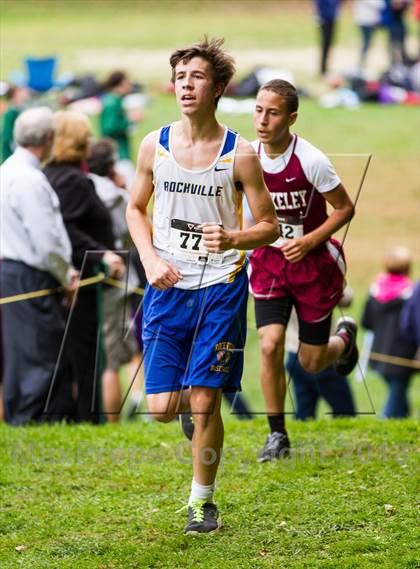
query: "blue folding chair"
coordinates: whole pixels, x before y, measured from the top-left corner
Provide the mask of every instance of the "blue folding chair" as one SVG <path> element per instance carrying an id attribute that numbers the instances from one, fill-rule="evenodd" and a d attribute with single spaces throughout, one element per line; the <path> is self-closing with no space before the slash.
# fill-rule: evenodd
<path id="1" fill-rule="evenodd" d="M 27 68 L 28 80 L 28 87 L 39 92 L 45 92 L 54 86 L 54 78 L 57 61 L 57 57 L 39 58 L 35 58 L 27 57 L 24 61 Z"/>

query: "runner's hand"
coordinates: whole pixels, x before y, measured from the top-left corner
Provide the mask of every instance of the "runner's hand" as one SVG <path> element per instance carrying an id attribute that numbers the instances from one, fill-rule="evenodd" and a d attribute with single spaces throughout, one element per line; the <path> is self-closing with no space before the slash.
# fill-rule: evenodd
<path id="1" fill-rule="evenodd" d="M 157 256 L 147 261 L 143 261 L 143 265 L 146 273 L 147 280 L 152 287 L 158 290 L 166 290 L 172 287 L 183 278 L 181 272 L 174 266 Z"/>
<path id="2" fill-rule="evenodd" d="M 228 250 L 233 248 L 232 238 L 228 232 L 224 230 L 224 228 L 218 224 L 206 222 L 200 225 L 200 229 L 202 229 L 203 233 L 203 241 L 207 251 L 211 253 L 215 253 Z"/>
<path id="3" fill-rule="evenodd" d="M 285 244 L 280 247 L 280 248 L 284 255 L 285 259 L 291 263 L 295 263 L 303 259 L 312 248 L 310 241 L 304 236 L 289 241 Z"/>

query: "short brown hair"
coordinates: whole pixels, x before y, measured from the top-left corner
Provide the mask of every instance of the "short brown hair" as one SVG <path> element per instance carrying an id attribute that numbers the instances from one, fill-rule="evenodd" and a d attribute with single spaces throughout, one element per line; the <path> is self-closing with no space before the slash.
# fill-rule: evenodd
<path id="1" fill-rule="evenodd" d="M 119 86 L 124 80 L 128 79 L 128 76 L 126 72 L 121 70 L 116 70 L 108 75 L 107 79 L 103 82 L 102 89 L 104 91 L 110 91 Z"/>
<path id="2" fill-rule="evenodd" d="M 51 159 L 58 162 L 81 162 L 87 158 L 89 141 L 92 131 L 90 121 L 84 114 L 70 111 L 57 111 L 54 116 L 55 136 L 51 155 Z"/>
<path id="3" fill-rule="evenodd" d="M 87 164 L 90 172 L 102 176 L 109 176 L 118 158 L 117 146 L 113 139 L 108 138 L 104 138 L 95 142 L 90 146 L 87 160 Z"/>
<path id="4" fill-rule="evenodd" d="M 261 86 L 258 92 L 265 90 L 273 91 L 285 100 L 289 112 L 292 113 L 297 112 L 299 104 L 299 100 L 297 90 L 292 84 L 285 80 L 279 79 L 275 79 L 268 82 Z"/>
<path id="5" fill-rule="evenodd" d="M 385 268 L 388 273 L 400 275 L 409 275 L 411 271 L 412 260 L 412 256 L 408 248 L 401 246 L 394 246 L 386 252 L 384 262 Z"/>
<path id="6" fill-rule="evenodd" d="M 224 43 L 224 38 L 214 38 L 208 39 L 206 35 L 202 42 L 194 44 L 191 46 L 179 49 L 172 53 L 170 57 L 170 63 L 172 70 L 172 82 L 175 82 L 175 69 L 179 62 L 188 62 L 195 57 L 199 57 L 207 61 L 210 65 L 212 69 L 214 84 L 222 83 L 225 89 L 233 76 L 235 72 L 235 65 L 233 57 L 225 52 L 221 48 Z M 220 96 L 215 99 L 216 107 Z"/>

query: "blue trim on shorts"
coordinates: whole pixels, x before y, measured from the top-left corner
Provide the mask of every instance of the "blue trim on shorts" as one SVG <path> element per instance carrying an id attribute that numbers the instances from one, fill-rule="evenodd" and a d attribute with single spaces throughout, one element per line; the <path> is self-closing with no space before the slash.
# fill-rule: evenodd
<path id="1" fill-rule="evenodd" d="M 243 352 L 246 338 L 246 321 L 248 290 L 248 278 L 245 268 L 238 273 L 232 283 L 222 283 L 195 290 L 187 290 L 172 288 L 165 291 L 156 290 L 147 285 L 144 298 L 143 329 L 145 384 L 147 394 L 176 391 L 193 386 L 200 386 L 234 392 L 240 390 L 244 356 Z"/>

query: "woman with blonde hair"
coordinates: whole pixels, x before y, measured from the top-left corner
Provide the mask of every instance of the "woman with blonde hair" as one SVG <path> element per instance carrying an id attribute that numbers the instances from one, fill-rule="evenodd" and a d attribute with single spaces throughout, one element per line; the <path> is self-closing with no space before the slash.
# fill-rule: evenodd
<path id="1" fill-rule="evenodd" d="M 61 111 L 55 114 L 55 136 L 50 160 L 44 171 L 59 200 L 64 221 L 71 243 L 73 251 L 72 258 L 74 266 L 81 271 L 81 279 L 96 275 L 101 266 L 105 265 L 110 275 L 117 278 L 123 275 L 125 267 L 122 259 L 112 251 L 114 247 L 114 238 L 110 214 L 97 195 L 92 182 L 87 176 L 86 160 L 91 136 L 91 127 L 88 117 L 77 112 Z M 100 386 L 100 368 L 97 364 L 98 332 L 101 322 L 101 290 L 97 284 L 79 289 L 73 309 L 69 313 L 67 334 L 65 339 L 71 360 L 75 397 L 75 421 L 99 422 L 100 410 L 100 400 L 98 387 Z"/>

